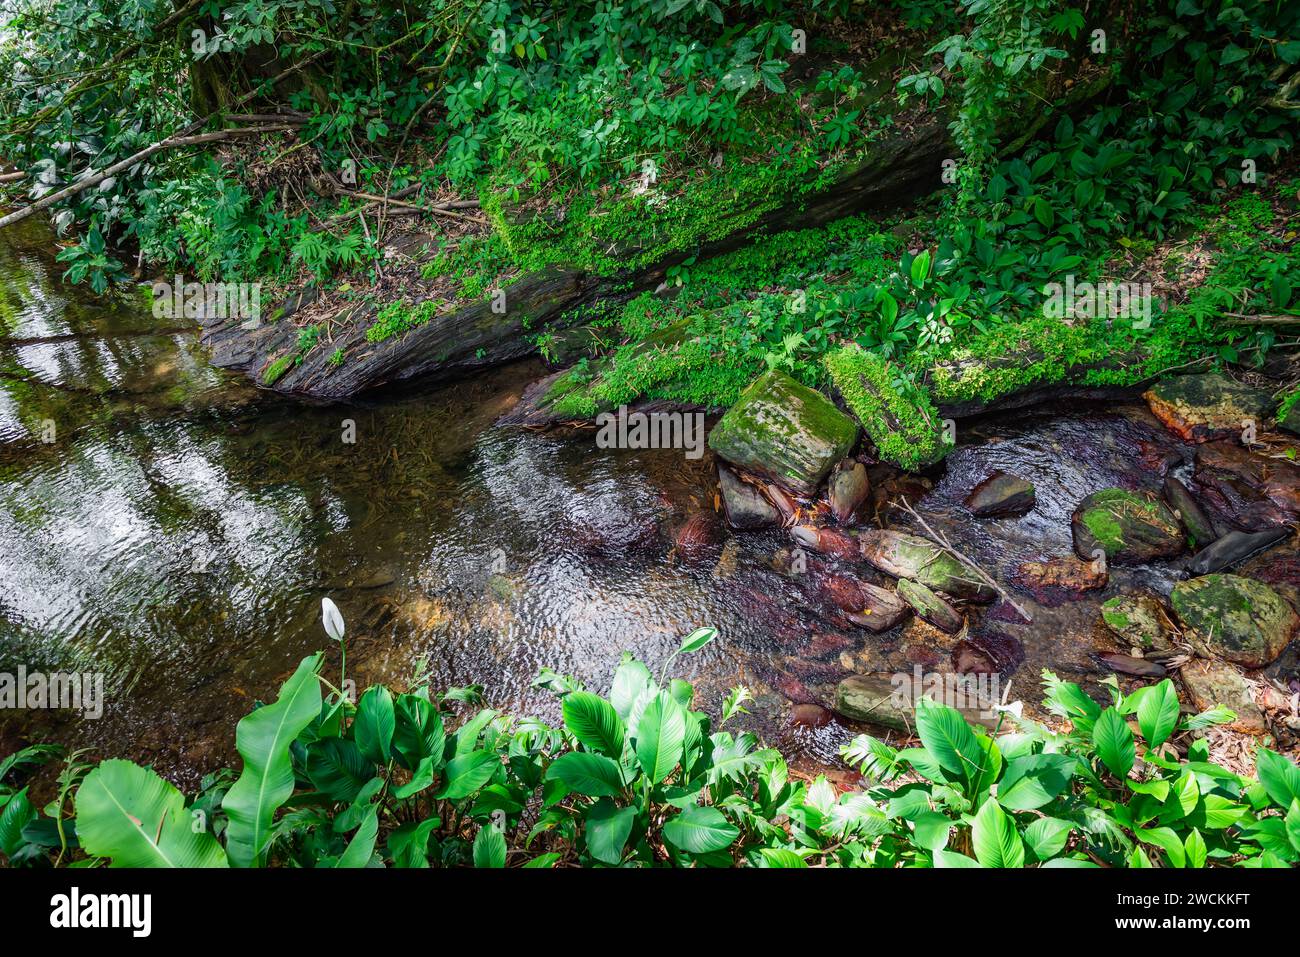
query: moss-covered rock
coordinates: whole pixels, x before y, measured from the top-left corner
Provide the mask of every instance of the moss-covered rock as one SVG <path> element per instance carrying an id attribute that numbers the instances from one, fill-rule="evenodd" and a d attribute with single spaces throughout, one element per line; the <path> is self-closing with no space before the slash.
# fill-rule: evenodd
<path id="1" fill-rule="evenodd" d="M 1153 413 L 1169 428 L 1185 440 L 1199 442 L 1241 434 L 1248 422 L 1263 431 L 1266 418 L 1274 403 L 1267 392 L 1242 385 L 1218 373 L 1173 376 L 1160 382 L 1143 394 Z"/>
<path id="2" fill-rule="evenodd" d="M 1103 623 L 1126 647 L 1155 651 L 1167 651 L 1173 647 L 1174 628 L 1161 602 L 1152 595 L 1120 595 L 1105 601 L 1101 607 L 1101 618 Z"/>
<path id="3" fill-rule="evenodd" d="M 858 541 L 861 557 L 875 568 L 896 578 L 915 581 L 935 590 L 957 598 L 991 602 L 996 596 L 995 590 L 980 578 L 975 571 L 937 545 L 921 537 L 892 530 L 871 529 L 860 534 Z"/>
<path id="4" fill-rule="evenodd" d="M 942 420 L 926 392 L 908 380 L 901 371 L 890 366 L 888 360 L 850 344 L 827 354 L 823 361 L 834 385 L 877 448 L 882 458 L 908 469 L 922 468 L 940 460 L 951 447 L 946 437 Z"/>
<path id="5" fill-rule="evenodd" d="M 850 452 L 857 439 L 857 426 L 821 394 L 800 384 L 780 370 L 771 370 L 755 380 L 715 426 L 708 439 L 709 447 L 724 459 L 779 484 L 800 495 L 812 495 L 834 464 Z"/>
<path id="6" fill-rule="evenodd" d="M 1138 564 L 1162 558 L 1172 558 L 1183 552 L 1186 542 L 1182 529 L 1172 512 L 1155 495 L 1112 488 L 1100 490 L 1086 497 L 1076 509 L 1072 517 L 1073 540 L 1076 552 L 1084 560 L 1095 558 L 1098 550 L 1102 551 L 1108 561 L 1117 564 Z"/>
<path id="7" fill-rule="evenodd" d="M 1171 603 L 1187 635 L 1198 652 L 1208 657 L 1222 658 L 1250 668 L 1263 667 L 1277 658 L 1300 626 L 1300 617 L 1276 591 L 1261 582 L 1230 574 L 1213 574 L 1177 583 L 1171 595 Z"/>
<path id="8" fill-rule="evenodd" d="M 922 620 L 949 634 L 955 634 L 961 630 L 964 620 L 961 614 L 931 589 L 918 582 L 905 579 L 898 581 L 897 594 L 911 606 Z"/>
<path id="9" fill-rule="evenodd" d="M 1224 662 L 1208 660 L 1197 660 L 1189 663 L 1180 670 L 1180 676 L 1197 711 L 1204 711 L 1222 705 L 1236 712 L 1236 719 L 1226 726 L 1230 729 L 1250 734 L 1263 734 L 1266 730 L 1263 713 L 1256 702 L 1250 683 L 1235 667 Z"/>

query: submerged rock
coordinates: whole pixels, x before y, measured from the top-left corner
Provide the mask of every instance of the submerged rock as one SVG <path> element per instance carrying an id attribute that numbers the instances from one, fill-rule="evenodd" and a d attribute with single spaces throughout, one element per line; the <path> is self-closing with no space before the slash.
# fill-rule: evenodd
<path id="1" fill-rule="evenodd" d="M 1085 560 L 1093 559 L 1098 550 L 1104 552 L 1106 559 L 1114 564 L 1139 564 L 1158 559 L 1175 557 L 1184 550 L 1186 543 L 1181 527 L 1171 511 L 1151 493 L 1130 492 L 1115 487 L 1093 493 L 1085 498 L 1075 510 L 1071 522 L 1076 553 Z"/>
<path id="2" fill-rule="evenodd" d="M 1120 673 L 1138 677 L 1155 678 L 1163 678 L 1167 673 L 1166 668 L 1158 663 L 1141 658 L 1123 654 L 1106 653 L 1093 656 L 1096 661 L 1111 670 Z"/>
<path id="3" fill-rule="evenodd" d="M 805 703 L 792 705 L 790 709 L 790 723 L 796 727 L 819 728 L 830 724 L 834 719 L 833 713 L 820 705 Z"/>
<path id="4" fill-rule="evenodd" d="M 968 684 L 969 679 L 956 674 L 928 675 L 929 681 L 917 682 L 910 674 L 892 675 L 875 673 L 853 675 L 841 681 L 836 688 L 835 711 L 846 718 L 874 724 L 911 734 L 915 729 L 915 697 L 920 694 L 957 708 L 968 722 L 990 728 L 997 726 L 997 714 L 994 710 L 994 702 L 982 696 Z M 1013 726 L 1015 722 L 1008 717 L 1003 723 L 1003 731 Z M 922 683 L 921 689 L 913 686 Z"/>
<path id="5" fill-rule="evenodd" d="M 955 634 L 961 630 L 964 624 L 964 617 L 931 589 L 919 582 L 903 579 L 898 582 L 898 595 L 912 607 L 921 619 L 949 634 Z"/>
<path id="6" fill-rule="evenodd" d="M 763 528 L 778 524 L 780 517 L 776 508 L 753 486 L 742 481 L 730 470 L 719 466 L 719 481 L 721 497 L 728 525 L 734 529 L 743 531 Z"/>
<path id="7" fill-rule="evenodd" d="M 1265 417 L 1274 405 L 1268 392 L 1242 385 L 1224 376 L 1215 373 L 1175 376 L 1157 383 L 1143 395 L 1157 418 L 1186 441 L 1199 442 L 1239 435 L 1251 423 L 1262 429 Z"/>
<path id="8" fill-rule="evenodd" d="M 1217 535 L 1212 523 L 1197 503 L 1187 488 L 1175 478 L 1167 477 L 1163 489 L 1165 499 L 1184 528 L 1192 548 L 1200 548 L 1214 541 Z"/>
<path id="9" fill-rule="evenodd" d="M 1195 555 L 1189 567 L 1193 575 L 1204 575 L 1230 568 L 1287 539 L 1291 533 L 1285 526 L 1258 532 L 1231 531 Z"/>
<path id="10" fill-rule="evenodd" d="M 1300 519 L 1300 466 L 1287 460 L 1258 455 L 1236 442 L 1215 442 L 1203 445 L 1197 451 L 1195 459 L 1195 477 L 1206 504 L 1230 525 L 1244 531 L 1258 531 Z"/>
<path id="11" fill-rule="evenodd" d="M 858 426 L 821 394 L 800 384 L 780 370 L 772 370 L 755 379 L 709 434 L 708 445 L 723 459 L 782 485 L 798 495 L 812 496 L 835 462 L 845 457 L 857 440 Z"/>
<path id="12" fill-rule="evenodd" d="M 861 555 L 864 560 L 877 569 L 895 578 L 915 581 L 935 590 L 957 598 L 979 601 L 992 601 L 996 596 L 996 591 L 979 577 L 976 572 L 935 544 L 918 536 L 891 530 L 872 529 L 862 533 L 859 539 Z"/>
<path id="13" fill-rule="evenodd" d="M 1263 583 L 1231 574 L 1213 574 L 1177 583 L 1171 595 L 1171 604 L 1194 647 L 1202 656 L 1222 658 L 1250 668 L 1263 667 L 1277 658 L 1300 626 L 1300 617 L 1278 593 Z"/>
<path id="14" fill-rule="evenodd" d="M 1249 734 L 1263 734 L 1266 730 L 1264 716 L 1257 704 L 1250 683 L 1235 667 L 1224 662 L 1199 659 L 1188 663 L 1180 671 L 1180 676 L 1197 711 L 1204 711 L 1220 705 L 1230 708 L 1238 716 L 1226 727 Z"/>
<path id="15" fill-rule="evenodd" d="M 827 576 L 819 585 L 819 591 L 853 623 L 877 633 L 891 629 L 903 621 L 911 611 L 908 604 L 897 594 L 886 588 L 845 576 Z"/>
<path id="16" fill-rule="evenodd" d="M 1025 562 L 1018 567 L 1014 575 L 1015 582 L 1033 593 L 1036 600 L 1049 606 L 1059 605 L 1062 601 L 1073 599 L 1086 592 L 1103 588 L 1107 585 L 1109 576 L 1105 566 L 1101 563 L 1093 561 L 1083 561 L 1071 555 L 1064 555 L 1042 562 Z"/>
<path id="17" fill-rule="evenodd" d="M 851 561 L 859 560 L 861 556 L 861 543 L 856 537 L 844 532 L 804 525 L 791 528 L 791 536 L 799 545 L 817 552 Z"/>
<path id="18" fill-rule="evenodd" d="M 965 499 L 964 505 L 975 517 L 1002 517 L 1020 515 L 1032 509 L 1035 503 L 1035 487 L 1025 479 L 996 470 L 992 475 L 978 484 Z"/>
<path id="19" fill-rule="evenodd" d="M 1175 630 L 1163 605 L 1156 597 L 1148 595 L 1121 595 L 1104 602 L 1101 607 L 1101 618 L 1103 623 L 1126 647 L 1154 651 L 1168 651 L 1174 647 Z"/>
<path id="20" fill-rule="evenodd" d="M 859 518 L 859 512 L 871 491 L 866 468 L 861 462 L 846 460 L 840 462 L 835 468 L 828 482 L 827 497 L 832 513 L 838 523 L 845 524 L 854 524 Z"/>

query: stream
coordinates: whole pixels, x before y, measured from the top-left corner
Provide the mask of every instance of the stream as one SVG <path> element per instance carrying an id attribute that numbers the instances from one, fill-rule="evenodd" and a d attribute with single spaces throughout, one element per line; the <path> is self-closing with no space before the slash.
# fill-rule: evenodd
<path id="1" fill-rule="evenodd" d="M 294 403 L 209 366 L 191 330 L 159 330 L 141 297 L 101 297 L 61 282 L 48 228 L 31 221 L 0 234 L 0 670 L 88 670 L 105 675 L 106 705 L 97 721 L 66 711 L 31 709 L 0 715 L 0 755 L 32 741 L 55 741 L 152 764 L 183 787 L 235 757 L 234 725 L 259 700 L 268 700 L 302 657 L 324 647 L 327 675 L 337 676 L 340 655 L 319 624 L 321 598 L 332 597 L 348 620 L 347 669 L 360 686 L 428 675 L 435 686 L 480 684 L 487 704 L 559 720 L 555 697 L 532 683 L 543 666 L 577 677 L 603 693 L 625 649 L 658 672 L 685 633 L 702 624 L 719 629 L 719 639 L 699 653 L 675 659 L 671 673 L 696 682 L 699 706 L 715 714 L 727 689 L 742 682 L 757 695 L 741 722 L 800 764 L 831 767 L 855 728 L 835 721 L 791 721 L 790 704 L 825 703 L 847 668 L 948 668 L 967 648 L 916 621 L 882 637 L 855 630 L 818 607 L 807 586 L 771 568 L 772 555 L 791 541 L 782 530 L 732 537 L 715 514 L 716 463 L 670 450 L 600 450 L 593 431 L 543 433 L 493 424 L 546 369 L 537 361 L 512 365 L 456 383 L 325 407 Z M 961 428 L 958 448 L 936 474 L 921 479 L 874 467 L 879 516 L 897 496 L 913 501 L 959 547 L 1002 581 L 1021 563 L 1070 553 L 1069 513 L 1085 494 L 1103 486 L 1158 487 L 1165 470 L 1185 468 L 1190 454 L 1137 402 L 1103 409 L 1050 409 L 989 418 Z M 1012 696 L 1036 703 L 1040 668 L 1094 683 L 1101 674 L 1089 653 L 1119 650 L 1097 625 L 1097 604 L 1122 590 L 1168 592 L 1178 574 L 1168 568 L 1115 569 L 1107 588 L 1062 605 L 1015 593 L 1034 620 L 1027 624 L 1004 602 L 972 616 L 972 631 L 1015 678 Z M 958 507 L 964 495 L 995 467 L 1034 481 L 1039 505 L 1025 517 L 976 523 Z M 699 548 L 672 547 L 676 529 L 694 522 Z"/>

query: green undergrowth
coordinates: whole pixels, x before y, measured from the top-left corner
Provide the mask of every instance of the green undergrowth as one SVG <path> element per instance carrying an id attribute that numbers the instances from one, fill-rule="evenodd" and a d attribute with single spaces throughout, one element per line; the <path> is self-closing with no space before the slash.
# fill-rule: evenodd
<path id="1" fill-rule="evenodd" d="M 867 352 L 854 344 L 834 350 L 826 355 L 824 362 L 832 384 L 843 398 L 850 411 L 857 417 L 883 457 L 908 469 L 917 469 L 933 463 L 945 454 L 951 444 L 946 441 L 942 422 L 927 393 L 908 377 L 904 371 L 875 353 Z"/>

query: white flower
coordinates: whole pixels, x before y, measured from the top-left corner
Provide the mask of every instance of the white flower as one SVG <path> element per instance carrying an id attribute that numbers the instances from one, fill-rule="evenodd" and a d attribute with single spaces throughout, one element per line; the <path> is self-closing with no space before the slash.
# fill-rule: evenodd
<path id="1" fill-rule="evenodd" d="M 1017 719 L 1021 719 L 1023 710 L 1023 701 L 1016 701 L 1006 705 L 995 705 L 994 710 L 1000 712 L 1004 712 L 1012 714 Z"/>
<path id="2" fill-rule="evenodd" d="M 345 625 L 343 617 L 336 604 L 327 597 L 322 599 L 322 616 L 324 627 L 330 638 L 336 641 L 342 641 L 345 633 Z"/>

